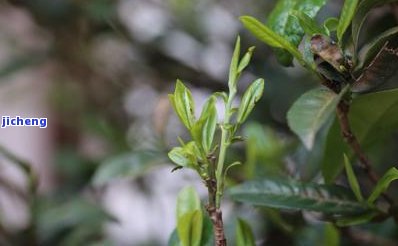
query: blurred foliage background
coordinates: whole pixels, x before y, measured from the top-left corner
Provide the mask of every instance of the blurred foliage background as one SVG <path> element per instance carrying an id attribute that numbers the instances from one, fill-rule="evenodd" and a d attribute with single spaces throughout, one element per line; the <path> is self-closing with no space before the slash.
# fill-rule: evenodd
<path id="1" fill-rule="evenodd" d="M 288 176 L 304 180 L 319 179 L 319 162 L 323 158 L 322 143 L 309 153 L 287 128 L 286 112 L 296 98 L 308 89 L 318 85 L 316 80 L 299 67 L 283 68 L 277 62 L 270 49 L 257 41 L 243 29 L 237 18 L 245 13 L 264 20 L 276 1 L 203 0 L 199 1 L 181 0 L 37 0 L 31 1 L 11 0 L 0 2 L 0 91 L 21 76 L 32 76 L 26 71 L 41 71 L 23 93 L 12 94 L 13 101 L 36 93 L 35 87 L 44 83 L 42 99 L 46 102 L 47 114 L 38 117 L 49 117 L 49 127 L 39 133 L 46 136 L 46 143 L 36 155 L 46 153 L 48 165 L 35 165 L 34 161 L 14 154 L 34 147 L 34 143 L 22 145 L 30 139 L 29 133 L 16 140 L 22 150 L 11 151 L 7 144 L 11 140 L 7 134 L 0 134 L 4 165 L 14 165 L 19 171 L 14 175 L 26 177 L 16 185 L 12 176 L 0 175 L 0 245 L 165 245 L 175 225 L 175 200 L 177 192 L 187 184 L 194 183 L 203 196 L 206 192 L 200 182 L 190 171 L 180 170 L 173 172 L 166 153 L 176 142 L 177 135 L 184 138 L 185 133 L 171 109 L 166 95 L 173 90 L 175 78 L 179 78 L 188 83 L 199 107 L 212 91 L 227 89 L 227 72 L 235 38 L 240 32 L 244 48 L 256 45 L 253 61 L 240 84 L 240 94 L 255 77 L 262 77 L 266 79 L 265 94 L 244 130 L 245 143 L 236 145 L 235 158 L 248 161 L 233 171 L 229 183 L 233 185 L 248 179 L 270 176 Z M 317 213 L 279 212 L 271 209 L 257 208 L 227 202 L 224 207 L 228 238 L 232 238 L 236 215 L 246 218 L 254 228 L 258 245 L 396 245 L 398 230 L 393 220 L 339 231 L 321 222 Z M 397 25 L 398 10 L 388 5 L 372 11 L 360 40 L 367 40 L 376 31 Z M 371 146 L 369 154 L 380 170 L 384 170 L 397 160 L 398 139 L 396 134 Z M 321 20 L 338 15 L 343 1 L 329 1 L 317 17 Z M 317 141 L 322 142 L 322 135 Z M 51 182 L 43 183 L 48 178 Z"/>

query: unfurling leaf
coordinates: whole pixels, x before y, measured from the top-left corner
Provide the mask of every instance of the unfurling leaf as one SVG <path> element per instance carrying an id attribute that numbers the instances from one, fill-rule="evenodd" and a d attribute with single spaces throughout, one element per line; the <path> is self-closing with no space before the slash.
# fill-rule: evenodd
<path id="1" fill-rule="evenodd" d="M 169 98 L 174 109 L 181 121 L 185 126 L 189 131 L 192 127 L 195 121 L 194 112 L 194 104 L 191 93 L 187 87 L 185 87 L 183 83 L 179 80 L 177 80 L 175 91 L 173 95 L 169 95 Z"/>
<path id="2" fill-rule="evenodd" d="M 191 141 L 182 147 L 174 147 L 168 154 L 169 158 L 176 164 L 183 167 L 187 167 L 196 169 L 197 167 L 197 156 L 200 156 L 199 151 L 195 143 L 196 142 Z"/>
<path id="3" fill-rule="evenodd" d="M 236 228 L 236 246 L 255 246 L 255 242 L 253 233 L 250 226 L 247 222 L 242 219 L 238 218 Z"/>
<path id="4" fill-rule="evenodd" d="M 251 84 L 244 94 L 242 98 L 242 101 L 239 108 L 237 116 L 237 123 L 242 124 L 247 118 L 249 114 L 250 114 L 254 107 L 256 102 L 260 99 L 263 93 L 264 87 L 264 80 L 262 79 L 257 79 Z"/>
<path id="5" fill-rule="evenodd" d="M 228 85 L 230 92 L 236 92 L 236 87 L 238 72 L 239 61 L 240 53 L 240 38 L 238 35 L 236 42 L 230 65 Z"/>
<path id="6" fill-rule="evenodd" d="M 239 63 L 238 67 L 237 72 L 240 73 L 246 68 L 250 61 L 254 51 L 255 47 L 253 46 L 248 49 L 248 50 L 242 58 L 240 62 Z"/>
<path id="7" fill-rule="evenodd" d="M 372 192 L 367 201 L 367 202 L 371 204 L 386 190 L 387 190 L 391 182 L 398 179 L 398 169 L 394 167 L 390 169 L 389 169 L 384 175 L 378 182 Z"/>

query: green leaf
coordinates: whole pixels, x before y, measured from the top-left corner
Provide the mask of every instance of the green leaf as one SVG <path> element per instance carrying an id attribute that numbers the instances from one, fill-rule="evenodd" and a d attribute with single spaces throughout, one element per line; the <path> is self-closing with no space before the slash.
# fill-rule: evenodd
<path id="1" fill-rule="evenodd" d="M 182 147 L 175 147 L 168 153 L 168 157 L 176 164 L 183 167 L 190 167 L 194 165 L 192 162 L 192 160 L 184 150 L 184 148 Z"/>
<path id="2" fill-rule="evenodd" d="M 325 30 L 327 30 L 327 35 L 330 36 L 330 33 L 337 30 L 338 24 L 339 24 L 339 20 L 337 18 L 333 17 L 326 19 L 323 25 L 324 25 Z"/>
<path id="3" fill-rule="evenodd" d="M 101 163 L 99 167 L 96 171 L 92 179 L 93 185 L 97 186 L 101 186 L 106 184 L 114 180 L 125 178 L 129 178 L 133 179 L 144 174 L 154 167 L 165 162 L 166 160 L 165 156 L 161 153 L 145 151 L 146 152 L 140 152 L 128 153 L 108 159 Z"/>
<path id="4" fill-rule="evenodd" d="M 307 35 L 311 36 L 315 34 L 327 34 L 323 28 L 319 27 L 315 20 L 311 18 L 307 15 L 304 13 L 297 11 L 292 11 L 291 15 L 298 19 L 300 25 L 304 31 Z"/>
<path id="5" fill-rule="evenodd" d="M 365 66 L 369 65 L 383 47 L 387 41 L 392 40 L 398 37 L 398 27 L 394 27 L 392 28 L 387 30 L 382 33 L 376 37 L 369 43 L 364 46 L 361 50 L 359 54 L 359 62 L 356 69 L 361 69 L 365 68 Z"/>
<path id="6" fill-rule="evenodd" d="M 345 89 L 338 95 L 327 88 L 321 87 L 309 91 L 304 94 L 298 99 L 295 102 L 289 110 L 287 116 L 288 124 L 292 131 L 297 134 L 307 149 L 312 149 L 316 134 L 319 130 L 326 122 L 333 113 L 341 97 L 345 93 Z"/>
<path id="7" fill-rule="evenodd" d="M 368 210 L 367 204 L 357 202 L 352 192 L 340 186 L 334 185 L 321 185 L 313 183 L 302 183 L 294 181 L 282 180 L 276 180 L 268 179 L 264 180 L 247 182 L 235 187 L 230 190 L 230 194 L 234 200 L 247 203 L 254 205 L 270 207 L 281 209 L 299 209 L 315 211 L 327 213 L 340 214 L 355 214 Z"/>
<path id="8" fill-rule="evenodd" d="M 347 226 L 352 226 L 367 223 L 373 219 L 376 216 L 380 214 L 380 212 L 376 211 L 370 211 L 359 215 L 351 216 L 347 216 L 340 218 L 337 219 L 336 223 L 337 225 L 342 227 Z"/>
<path id="9" fill-rule="evenodd" d="M 339 232 L 335 227 L 333 224 L 327 223 L 326 223 L 324 227 L 324 241 L 322 245 L 335 246 L 339 246 L 340 244 L 340 236 Z"/>
<path id="10" fill-rule="evenodd" d="M 179 238 L 181 242 L 182 246 L 200 245 L 201 238 L 202 234 L 203 216 L 201 209 L 200 201 L 199 197 L 194 188 L 190 186 L 183 189 L 179 194 L 177 200 L 177 229 Z"/>
<path id="11" fill-rule="evenodd" d="M 230 65 L 229 76 L 228 86 L 230 92 L 236 92 L 237 88 L 236 87 L 238 73 L 238 69 L 240 53 L 240 38 L 238 35 L 236 42 Z"/>
<path id="12" fill-rule="evenodd" d="M 346 172 L 350 186 L 358 201 L 362 202 L 364 200 L 361 192 L 359 184 L 351 165 L 349 158 L 344 154 L 344 159 Z"/>
<path id="13" fill-rule="evenodd" d="M 265 43 L 272 47 L 277 48 L 282 48 L 286 50 L 298 60 L 303 66 L 307 66 L 306 63 L 298 49 L 287 40 L 273 31 L 269 28 L 254 18 L 249 16 L 241 16 L 240 19 L 244 26 L 255 36 L 260 40 Z"/>
<path id="14" fill-rule="evenodd" d="M 398 0 L 364 0 L 359 3 L 354 17 L 352 20 L 352 34 L 355 47 L 357 47 L 359 37 L 361 28 L 370 10 L 375 7 L 381 5 L 389 3 L 395 2 Z"/>
<path id="15" fill-rule="evenodd" d="M 184 188 L 179 192 L 177 200 L 177 218 L 179 218 L 186 213 L 193 212 L 196 210 L 200 210 L 201 206 L 200 205 L 200 200 L 198 195 L 196 191 L 193 186 L 189 186 Z"/>
<path id="16" fill-rule="evenodd" d="M 246 68 L 250 61 L 254 51 L 255 47 L 253 46 L 248 49 L 248 50 L 242 58 L 238 65 L 237 72 L 240 73 Z"/>
<path id="17" fill-rule="evenodd" d="M 211 221 L 209 217 L 205 216 L 203 222 L 202 235 L 201 242 L 201 246 L 214 246 L 214 241 L 213 226 Z M 181 242 L 178 235 L 177 229 L 174 229 L 172 233 L 169 238 L 168 244 L 166 245 L 171 246 L 181 246 Z"/>
<path id="18" fill-rule="evenodd" d="M 250 226 L 247 222 L 242 219 L 238 218 L 236 228 L 236 246 L 255 246 L 255 242 L 253 233 Z"/>
<path id="19" fill-rule="evenodd" d="M 326 0 L 279 0 L 273 10 L 270 14 L 267 23 L 270 28 L 275 32 L 283 37 L 294 47 L 298 47 L 301 41 L 304 34 L 303 30 L 300 26 L 297 19 L 291 16 L 290 17 L 290 12 L 294 10 L 301 12 L 305 14 L 310 18 L 314 18 L 320 9 L 326 2 Z M 286 48 L 281 47 L 286 50 L 276 50 L 276 54 L 279 62 L 285 66 L 291 66 L 294 54 Z"/>
<path id="20" fill-rule="evenodd" d="M 340 16 L 339 21 L 339 23 L 337 27 L 337 37 L 339 41 L 340 43 L 346 30 L 350 24 L 354 16 L 358 2 L 358 0 L 345 0 Z"/>
<path id="21" fill-rule="evenodd" d="M 216 96 L 210 96 L 204 105 L 201 115 L 199 119 L 195 124 L 192 129 L 191 133 L 196 142 L 200 144 L 203 148 L 206 154 L 211 150 L 211 148 L 217 124 L 217 113 L 215 105 L 216 100 Z"/>
<path id="22" fill-rule="evenodd" d="M 188 212 L 182 215 L 178 220 L 177 225 L 177 229 L 181 244 L 181 246 L 200 246 L 201 239 L 202 235 L 203 219 L 203 215 L 201 210 L 196 210 L 192 212 Z"/>
<path id="23" fill-rule="evenodd" d="M 244 94 L 242 98 L 242 101 L 239 107 L 237 117 L 237 123 L 242 124 L 247 118 L 253 109 L 256 103 L 261 97 L 263 93 L 264 87 L 264 80 L 262 79 L 257 79 L 251 84 Z"/>
<path id="24" fill-rule="evenodd" d="M 353 99 L 349 115 L 350 125 L 359 141 L 365 151 L 369 146 L 373 146 L 375 142 L 380 141 L 387 137 L 391 132 L 396 131 L 398 123 L 398 89 L 396 89 L 383 91 L 361 95 Z M 327 139 L 322 166 L 322 172 L 326 182 L 328 183 L 333 182 L 344 166 L 343 153 L 349 153 L 350 150 L 344 141 L 341 136 L 339 125 L 337 119 L 329 131 Z"/>
<path id="25" fill-rule="evenodd" d="M 169 98 L 171 102 L 173 107 L 180 119 L 187 129 L 191 129 L 195 121 L 194 112 L 194 104 L 191 93 L 187 87 L 185 87 L 183 83 L 179 80 L 177 80 L 176 86 L 175 90 L 174 95 L 169 95 Z"/>
<path id="26" fill-rule="evenodd" d="M 367 201 L 368 203 L 373 204 L 378 197 L 386 190 L 387 190 L 391 182 L 398 179 L 398 169 L 394 167 L 388 170 L 378 182 L 374 188 L 372 192 Z"/>

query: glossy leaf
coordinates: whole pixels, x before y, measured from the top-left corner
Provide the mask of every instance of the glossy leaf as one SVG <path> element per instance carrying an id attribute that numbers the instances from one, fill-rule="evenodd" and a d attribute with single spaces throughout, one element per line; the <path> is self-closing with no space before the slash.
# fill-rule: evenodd
<path id="1" fill-rule="evenodd" d="M 250 226 L 247 222 L 242 219 L 238 218 L 236 228 L 236 246 L 255 246 L 255 242 L 253 233 Z"/>
<path id="2" fill-rule="evenodd" d="M 329 89 L 321 87 L 323 88 L 317 88 L 305 93 L 298 99 L 296 101 L 289 110 L 287 116 L 288 124 L 291 130 L 296 133 L 307 149 L 312 149 L 316 134 L 322 126 L 333 113 L 344 91 L 338 95 Z"/>
<path id="3" fill-rule="evenodd" d="M 398 89 L 393 89 L 374 93 L 364 94 L 353 99 L 349 115 L 350 125 L 359 141 L 365 149 L 370 145 L 385 138 L 393 131 L 395 131 L 398 124 Z M 326 182 L 328 183 L 333 182 L 344 166 L 343 153 L 349 153 L 350 151 L 341 136 L 339 125 L 336 121 L 329 131 L 327 139 L 322 166 L 322 172 Z"/>
<path id="4" fill-rule="evenodd" d="M 386 190 L 387 190 L 391 182 L 398 179 L 398 169 L 394 167 L 390 169 L 389 169 L 378 182 L 372 192 L 367 201 L 369 202 L 367 203 L 374 203 L 377 198 Z"/>
<path id="5" fill-rule="evenodd" d="M 350 186 L 358 201 L 363 201 L 363 198 L 358 181 L 352 168 L 349 158 L 344 154 L 344 158 L 345 168 L 348 179 Z"/>
<path id="6" fill-rule="evenodd" d="M 257 79 L 251 84 L 244 94 L 242 98 L 242 100 L 238 110 L 237 117 L 237 122 L 240 124 L 244 122 L 253 109 L 258 100 L 260 99 L 263 93 L 264 87 L 264 80 L 262 79 Z"/>
<path id="7" fill-rule="evenodd" d="M 254 205 L 270 207 L 282 209 L 299 209 L 337 214 L 356 214 L 367 210 L 368 208 L 365 204 L 357 202 L 354 195 L 348 190 L 340 186 L 334 185 L 321 185 L 313 183 L 302 183 L 294 181 L 266 179 L 268 180 L 254 181 L 244 183 L 231 189 L 230 194 L 234 200 L 247 203 Z"/>
<path id="8" fill-rule="evenodd" d="M 336 31 L 337 29 L 338 23 L 339 25 L 339 20 L 337 18 L 333 17 L 326 19 L 324 23 L 324 27 L 327 32 L 328 36 L 330 36 L 331 32 Z"/>
<path id="9" fill-rule="evenodd" d="M 292 13 L 291 13 L 294 17 L 298 19 L 300 25 L 304 31 L 307 35 L 311 36 L 315 34 L 327 34 L 323 28 L 319 27 L 315 20 L 311 18 L 307 15 L 304 13 L 297 11 L 292 11 Z"/>
<path id="10" fill-rule="evenodd" d="M 358 0 L 345 0 L 344 3 L 339 19 L 339 22 L 337 28 L 337 37 L 339 41 L 340 43 L 346 30 L 349 26 L 354 16 L 358 2 Z"/>
<path id="11" fill-rule="evenodd" d="M 173 95 L 169 95 L 169 98 L 174 109 L 183 124 L 184 124 L 187 129 L 191 129 L 195 121 L 194 112 L 194 104 L 191 93 L 187 87 L 179 80 L 177 80 L 176 85 L 175 91 Z"/>
<path id="12" fill-rule="evenodd" d="M 240 53 L 240 38 L 238 35 L 236 42 L 230 65 L 229 74 L 229 79 L 228 84 L 229 90 L 234 92 L 237 90 L 236 87 L 238 73 L 238 69 Z"/>
<path id="13" fill-rule="evenodd" d="M 310 18 L 314 18 L 318 12 L 321 7 L 326 3 L 326 0 L 279 0 L 273 10 L 270 14 L 267 23 L 270 28 L 275 32 L 283 37 L 294 47 L 298 47 L 301 41 L 304 34 L 303 30 L 299 24 L 297 19 L 289 15 L 293 10 L 301 12 L 305 14 Z M 285 66 L 291 66 L 293 58 L 291 52 L 284 48 L 286 50 L 276 50 L 276 54 L 279 62 Z"/>
<path id="14" fill-rule="evenodd" d="M 256 37 L 263 42 L 272 47 L 277 48 L 281 48 L 286 50 L 292 55 L 304 66 L 307 66 L 301 54 L 296 47 L 287 40 L 254 18 L 249 16 L 244 16 L 239 18 L 244 26 Z"/>
<path id="15" fill-rule="evenodd" d="M 355 47 L 357 46 L 361 28 L 370 10 L 375 7 L 381 5 L 389 3 L 395 2 L 398 0 L 362 0 L 358 5 L 357 10 L 353 19 L 352 20 L 352 34 Z"/>
<path id="16" fill-rule="evenodd" d="M 98 186 L 104 185 L 114 180 L 125 178 L 135 178 L 146 173 L 148 171 L 155 166 L 166 162 L 166 158 L 163 154 L 155 152 L 138 152 L 134 153 L 128 153 L 105 160 L 99 167 L 96 171 L 93 177 L 92 181 L 93 185 Z"/>

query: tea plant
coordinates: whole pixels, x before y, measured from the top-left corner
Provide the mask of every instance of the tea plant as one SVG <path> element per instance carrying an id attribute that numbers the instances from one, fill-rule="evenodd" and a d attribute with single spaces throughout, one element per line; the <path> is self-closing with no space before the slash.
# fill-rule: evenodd
<path id="1" fill-rule="evenodd" d="M 169 95 L 170 101 L 180 120 L 189 132 L 192 140 L 186 143 L 179 139 L 181 146 L 173 148 L 169 153 L 169 158 L 180 167 L 194 169 L 199 175 L 206 185 L 208 190 L 208 202 L 206 209 L 213 225 L 215 245 L 226 245 L 226 240 L 223 225 L 221 206 L 227 172 L 232 167 L 240 164 L 240 162 L 226 163 L 226 157 L 229 146 L 234 142 L 242 139 L 237 134 L 240 127 L 245 121 L 262 95 L 264 87 L 264 79 L 257 79 L 250 85 L 244 94 L 239 105 L 235 107 L 233 103 L 237 93 L 237 83 L 241 74 L 250 62 L 254 47 L 250 47 L 240 60 L 240 40 L 238 36 L 235 47 L 230 67 L 228 85 L 229 93 L 221 92 L 214 93 L 207 100 L 198 119 L 195 118 L 195 105 L 190 91 L 181 81 L 177 80 L 174 94 Z M 179 208 L 177 231 L 182 245 L 200 245 L 203 215 L 201 215 L 199 201 L 188 192 L 187 199 L 180 198 L 185 201 L 193 203 L 194 209 L 184 214 Z M 215 104 L 219 97 L 224 103 L 225 109 L 222 122 L 217 122 L 218 118 Z M 214 140 L 217 129 L 222 133 L 219 141 Z M 193 233 L 187 237 L 186 233 Z"/>
<path id="2" fill-rule="evenodd" d="M 292 106 L 287 115 L 288 123 L 291 129 L 300 139 L 305 147 L 311 151 L 321 128 L 328 131 L 324 140 L 324 157 L 319 166 L 322 172 L 324 184 L 312 182 L 269 180 L 247 182 L 232 189 L 232 195 L 236 200 L 262 206 L 287 209 L 298 209 L 321 212 L 325 215 L 324 219 L 332 222 L 338 226 L 349 226 L 374 221 L 383 221 L 391 217 L 397 219 L 396 205 L 393 199 L 386 191 L 392 181 L 398 179 L 398 169 L 391 167 L 383 176 L 377 173 L 362 146 L 369 146 L 377 139 L 396 130 L 398 98 L 398 89 L 374 91 L 394 75 L 398 66 L 398 50 L 397 46 L 398 28 L 394 27 L 383 32 L 361 47 L 359 43 L 359 34 L 368 13 L 372 8 L 395 1 L 355 0 L 345 0 L 339 19 L 332 17 L 320 25 L 316 22 L 315 17 L 320 8 L 325 4 L 327 0 L 297 1 L 280 0 L 265 24 L 250 16 L 241 17 L 242 23 L 253 35 L 274 49 L 279 62 L 285 66 L 293 66 L 293 59 L 318 77 L 323 87 L 316 88 L 302 95 Z M 361 188 L 364 184 L 360 184 L 351 165 L 352 161 L 356 162 L 373 186 L 370 193 L 364 196 Z M 350 190 L 335 184 L 344 165 Z M 334 119 L 334 111 L 337 117 L 333 124 L 326 124 Z"/>

